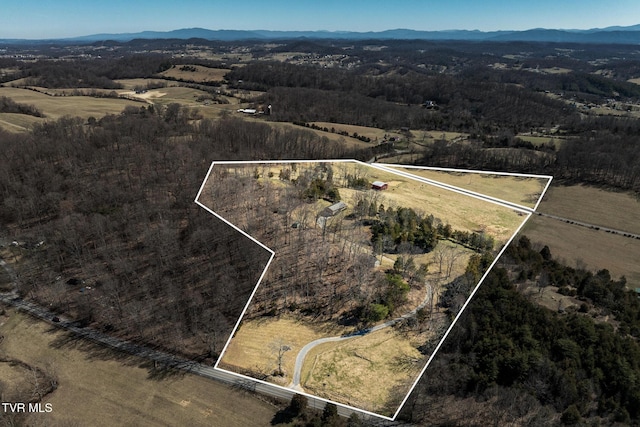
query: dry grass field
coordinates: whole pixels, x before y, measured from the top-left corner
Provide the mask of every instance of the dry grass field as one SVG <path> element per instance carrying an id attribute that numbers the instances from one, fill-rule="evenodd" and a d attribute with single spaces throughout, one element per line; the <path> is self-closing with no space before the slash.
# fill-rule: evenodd
<path id="1" fill-rule="evenodd" d="M 367 176 L 371 181 L 376 180 L 384 181 L 389 183 L 389 189 L 382 192 L 382 196 L 396 206 L 410 207 L 417 211 L 432 214 L 443 222 L 448 223 L 455 229 L 472 232 L 483 231 L 495 238 L 497 241 L 504 242 L 510 238 L 524 220 L 523 216 L 512 209 L 469 196 L 460 194 L 388 172 L 375 168 L 371 168 Z M 412 168 L 411 173 L 417 171 Z"/>
<path id="2" fill-rule="evenodd" d="M 303 347 L 310 342 L 323 337 L 339 335 L 353 331 L 333 323 L 314 323 L 302 322 L 290 316 L 283 316 L 271 318 L 263 318 L 243 322 L 231 341 L 224 354 L 221 363 L 228 368 L 237 368 L 263 374 L 270 375 L 278 369 L 277 358 L 277 348 L 281 345 L 289 346 L 291 350 L 285 352 L 282 361 L 282 368 L 285 375 L 281 378 L 273 378 L 274 382 L 286 385 L 290 383 L 293 375 L 296 355 Z"/>
<path id="3" fill-rule="evenodd" d="M 544 188 L 548 180 L 545 178 L 530 178 L 500 175 L 488 173 L 454 172 L 396 167 L 390 168 L 425 178 L 440 182 L 500 199 L 506 201 L 528 207 L 534 207 Z"/>
<path id="4" fill-rule="evenodd" d="M 558 137 L 554 136 L 541 136 L 521 135 L 517 135 L 517 138 L 522 139 L 520 140 L 531 142 L 535 146 L 540 146 L 544 144 L 548 144 L 552 142 L 556 148 L 560 148 L 567 138 Z"/>
<path id="5" fill-rule="evenodd" d="M 301 385 L 312 394 L 384 415 L 390 416 L 399 405 L 423 366 L 424 358 L 408 339 L 404 338 L 392 329 L 387 328 L 361 337 L 357 337 L 343 341 L 322 344 L 310 351 L 305 361 L 301 377 Z"/>
<path id="6" fill-rule="evenodd" d="M 25 396 L 29 396 L 34 386 L 29 382 L 32 378 L 30 375 L 30 370 L 26 367 L 18 365 L 10 361 L 0 361 L 0 376 L 2 384 L 2 396 L 3 402 L 19 402 L 23 401 Z"/>
<path id="7" fill-rule="evenodd" d="M 525 217 L 512 209 L 480 199 L 437 187 L 375 167 L 355 162 L 337 162 L 332 164 L 335 177 L 342 177 L 350 174 L 364 178 L 371 182 L 378 180 L 388 182 L 389 188 L 379 193 L 380 201 L 387 207 L 406 207 L 427 215 L 431 214 L 445 223 L 449 223 L 453 229 L 472 232 L 483 231 L 501 243 L 507 241 L 522 223 Z M 497 188 L 497 193 L 505 192 L 517 199 L 534 196 L 522 193 L 529 191 L 541 191 L 541 184 L 539 180 L 504 178 L 496 177 L 492 185 L 476 185 L 478 189 Z M 284 164 L 272 164 L 259 167 L 263 176 L 270 171 L 272 175 L 271 181 L 278 183 L 279 172 Z M 357 190 L 338 185 L 342 199 L 348 204 L 352 201 Z M 251 174 L 257 165 L 247 164 L 228 168 L 229 170 L 249 168 Z M 410 168 L 411 173 L 418 175 L 423 173 L 429 177 L 434 176 L 431 171 L 422 171 Z M 485 179 L 476 174 L 470 174 L 473 180 L 480 182 Z M 461 178 L 468 182 L 469 176 Z M 451 174 L 444 173 L 445 178 Z M 501 189 L 504 187 L 511 188 L 508 190 Z"/>
<path id="8" fill-rule="evenodd" d="M 347 132 L 352 136 L 355 132 L 359 135 L 371 138 L 372 142 L 368 144 L 373 144 L 381 142 L 385 136 L 398 138 L 403 137 L 400 133 L 372 127 L 367 127 L 361 126 L 327 122 L 311 122 L 317 126 L 330 129 L 334 128 L 337 133 L 342 131 Z"/>
<path id="9" fill-rule="evenodd" d="M 628 232 L 640 235 L 640 199 L 631 193 L 610 191 L 593 187 L 579 185 L 569 186 L 551 185 L 540 205 L 539 210 L 545 213 Z"/>
<path id="10" fill-rule="evenodd" d="M 135 79 L 125 79 L 113 80 L 117 83 L 122 85 L 123 89 L 128 90 L 133 90 L 138 87 L 145 87 L 149 84 L 164 84 L 168 86 L 177 86 L 178 84 L 174 81 L 163 79 L 159 79 L 151 78 L 153 79 L 141 78 Z"/>
<path id="11" fill-rule="evenodd" d="M 314 133 L 321 137 L 326 137 L 329 141 L 344 144 L 348 147 L 359 148 L 367 148 L 372 146 L 373 144 L 358 140 L 358 139 L 347 136 L 340 135 L 337 133 L 326 132 L 309 128 L 303 127 L 286 122 L 265 122 L 271 126 L 277 128 L 304 129 Z M 253 118 L 247 117 L 247 119 L 262 120 L 258 118 Z M 235 108 L 239 108 L 237 105 Z"/>
<path id="12" fill-rule="evenodd" d="M 168 70 L 165 71 L 159 74 L 166 77 L 201 83 L 204 82 L 220 82 L 224 81 L 224 76 L 231 71 L 228 69 L 213 68 L 197 65 L 181 65 L 179 66 L 174 66 Z M 196 71 L 189 71 L 184 67 L 188 67 Z"/>
<path id="13" fill-rule="evenodd" d="M 623 275 L 627 278 L 627 286 L 631 288 L 640 287 L 640 240 L 630 238 L 584 227 L 573 225 L 553 219 L 534 215 L 527 223 L 521 233 L 528 236 L 532 242 L 540 246 L 547 245 L 556 259 L 562 260 L 568 265 L 582 265 L 593 271 L 604 269 L 609 270 L 613 278 L 617 278 Z"/>
<path id="14" fill-rule="evenodd" d="M 432 131 L 412 130 L 411 133 L 415 141 L 419 143 L 430 143 L 436 140 L 447 140 L 445 141 L 463 140 L 468 138 L 469 134 L 465 133 L 444 131 Z"/>
<path id="15" fill-rule="evenodd" d="M 52 330 L 51 326 L 10 310 L 9 317 L 0 316 L 0 333 L 6 337 L 0 349 L 9 356 L 34 366 L 51 366 L 59 381 L 59 388 L 45 398 L 43 402 L 52 403 L 53 413 L 32 414 L 27 421 L 28 425 L 111 426 L 208 426 L 213 425 L 236 426 L 268 426 L 276 410 L 271 405 L 233 390 L 216 382 L 199 377 L 181 373 L 164 378 L 150 378 L 150 371 L 143 360 L 114 352 L 83 341 L 68 338 L 67 334 L 56 329 Z"/>
<path id="16" fill-rule="evenodd" d="M 0 113 L 0 128 L 10 132 L 25 132 L 31 129 L 35 125 L 33 124 L 44 122 L 46 119 L 23 114 L 15 113 Z"/>
<path id="17" fill-rule="evenodd" d="M 48 120 L 57 119 L 66 116 L 76 116 L 86 119 L 92 116 L 98 118 L 108 114 L 118 114 L 127 106 L 133 106 L 140 107 L 141 103 L 125 99 L 97 98 L 85 96 L 50 96 L 32 90 L 7 87 L 0 87 L 0 97 L 5 96 L 20 104 L 33 105 L 43 113 Z M 4 115 L 3 120 L 9 122 L 8 118 L 15 119 Z M 21 125 L 19 121 L 14 124 Z"/>

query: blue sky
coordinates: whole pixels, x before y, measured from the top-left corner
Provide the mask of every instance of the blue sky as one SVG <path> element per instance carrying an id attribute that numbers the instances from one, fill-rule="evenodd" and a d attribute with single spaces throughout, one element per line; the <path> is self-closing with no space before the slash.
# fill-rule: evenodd
<path id="1" fill-rule="evenodd" d="M 536 28 L 588 29 L 619 25 L 624 26 L 640 24 L 640 0 L 367 0 L 299 0 L 295 1 L 263 0 L 109 0 L 99 1 L 77 0 L 3 0 L 0 10 L 0 38 L 24 38 L 31 39 L 69 37 L 101 33 L 137 32 L 146 30 L 165 31 L 182 28 L 201 27 L 211 29 L 238 29 L 360 31 L 377 31 L 399 28 L 422 30 L 462 29 L 487 31 L 494 30 L 522 30 Z"/>

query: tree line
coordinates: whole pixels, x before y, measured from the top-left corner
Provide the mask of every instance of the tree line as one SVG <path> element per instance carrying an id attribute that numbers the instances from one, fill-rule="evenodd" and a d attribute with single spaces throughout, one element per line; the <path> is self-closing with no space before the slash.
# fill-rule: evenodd
<path id="1" fill-rule="evenodd" d="M 635 379 L 640 375 L 640 346 L 636 338 L 628 333 L 637 330 L 640 321 L 637 315 L 638 300 L 630 291 L 626 291 L 604 271 L 593 274 L 568 267 L 553 259 L 548 248 L 534 249 L 525 236 L 508 248 L 506 256 L 490 273 L 437 355 L 429 375 L 422 378 L 402 412 L 402 418 L 416 422 L 433 422 L 433 411 L 448 411 L 447 420 L 473 426 L 471 421 L 478 413 L 463 411 L 456 413 L 447 410 L 443 398 L 450 395 L 484 402 L 478 406 L 469 405 L 469 411 L 479 411 L 501 423 L 543 423 L 550 422 L 569 425 L 592 422 L 634 424 L 640 416 L 640 389 Z M 603 310 L 612 310 L 626 326 L 614 329 L 610 322 L 597 321 L 581 309 L 558 314 L 538 305 L 518 290 L 518 271 L 533 269 L 535 279 L 544 271 L 562 283 L 563 277 L 595 306 Z M 631 318 L 618 308 L 609 307 L 614 300 L 617 307 L 629 304 L 635 309 Z M 621 292 L 614 297 L 606 297 L 607 292 Z"/>

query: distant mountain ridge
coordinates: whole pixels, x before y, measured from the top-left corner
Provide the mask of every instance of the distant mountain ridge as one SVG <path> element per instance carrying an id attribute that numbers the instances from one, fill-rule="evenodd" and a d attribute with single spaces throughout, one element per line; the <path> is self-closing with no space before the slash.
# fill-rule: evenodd
<path id="1" fill-rule="evenodd" d="M 146 31 L 134 33 L 106 34 L 97 34 L 71 38 L 42 40 L 48 42 L 54 41 L 87 43 L 110 40 L 120 42 L 126 42 L 136 39 L 201 39 L 226 41 L 294 39 L 298 38 L 317 39 L 350 39 L 355 40 L 382 39 L 456 40 L 505 42 L 509 41 L 591 43 L 640 44 L 640 24 L 626 27 L 617 26 L 598 29 L 597 28 L 584 30 L 572 29 L 567 30 L 539 28 L 521 31 L 499 31 L 459 30 L 425 31 L 406 29 L 396 29 L 374 32 L 330 31 L 283 31 L 261 30 L 212 30 L 201 28 L 191 28 L 168 31 Z M 5 43 L 16 42 L 38 42 L 35 40 L 0 40 Z"/>

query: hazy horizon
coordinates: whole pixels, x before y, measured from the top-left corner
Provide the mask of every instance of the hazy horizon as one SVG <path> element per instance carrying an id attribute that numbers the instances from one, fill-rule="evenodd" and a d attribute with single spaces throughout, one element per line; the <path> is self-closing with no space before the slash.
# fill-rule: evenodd
<path id="1" fill-rule="evenodd" d="M 399 0 L 392 2 L 377 0 L 354 0 L 349 2 L 330 0 L 323 2 L 246 0 L 242 2 L 189 0 L 181 2 L 139 0 L 135 1 L 113 0 L 109 2 L 90 2 L 74 0 L 60 0 L 52 3 L 33 0 L 25 0 L 4 6 L 0 21 L 0 39 L 49 39 L 78 37 L 97 34 L 115 34 L 154 31 L 162 32 L 188 28 L 239 30 L 302 31 L 349 31 L 360 32 L 408 29 L 419 31 L 468 30 L 491 31 L 520 31 L 538 28 L 557 29 L 589 29 L 616 26 L 631 26 L 640 23 L 640 3 L 636 0 L 619 0 L 612 2 L 589 0 L 542 0 L 534 1 L 514 0 L 510 2 L 499 0 L 476 1 L 472 0 L 433 1 L 421 0 Z"/>

